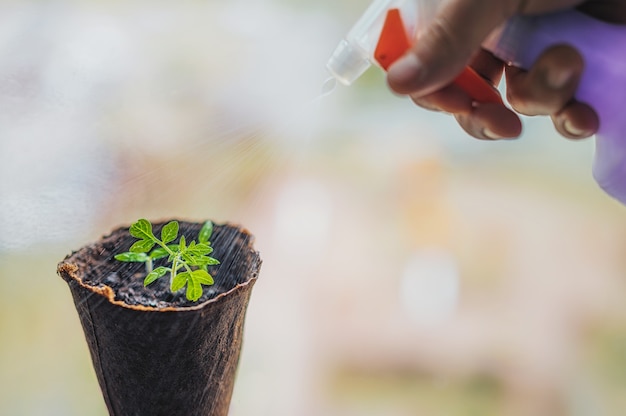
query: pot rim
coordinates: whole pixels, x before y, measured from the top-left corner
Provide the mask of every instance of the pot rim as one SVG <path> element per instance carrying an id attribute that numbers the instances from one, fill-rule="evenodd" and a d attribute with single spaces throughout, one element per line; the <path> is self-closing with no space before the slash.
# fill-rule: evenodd
<path id="1" fill-rule="evenodd" d="M 82 287 L 108 300 L 111 304 L 135 311 L 152 312 L 191 312 L 199 310 L 210 304 L 215 303 L 220 299 L 254 284 L 258 278 L 258 273 L 262 261 L 257 250 L 253 248 L 254 237 L 247 229 L 236 224 L 227 222 L 215 225 L 237 228 L 240 233 L 247 234 L 250 238 L 250 246 L 254 252 L 256 260 L 258 264 L 251 278 L 242 283 L 239 283 L 228 291 L 221 293 L 215 297 L 193 306 L 178 306 L 158 307 L 142 305 L 132 305 L 116 299 L 114 290 L 106 284 L 102 284 L 95 286 L 83 282 L 79 275 L 79 266 L 75 263 L 68 261 L 67 260 L 84 248 L 91 246 L 95 246 L 98 242 L 93 243 L 82 247 L 68 256 L 61 262 L 57 265 L 57 273 L 69 283 L 72 280 Z M 102 237 L 98 241 L 110 236 L 116 232 L 124 229 L 124 227 L 118 227 L 109 234 Z"/>

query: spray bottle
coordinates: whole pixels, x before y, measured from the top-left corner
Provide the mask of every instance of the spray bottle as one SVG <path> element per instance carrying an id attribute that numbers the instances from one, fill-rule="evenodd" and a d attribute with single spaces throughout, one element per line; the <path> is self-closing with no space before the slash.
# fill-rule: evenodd
<path id="1" fill-rule="evenodd" d="M 483 46 L 501 59 L 521 68 L 530 68 L 544 50 L 551 46 L 559 44 L 569 44 L 577 49 L 585 61 L 585 67 L 575 98 L 594 108 L 599 117 L 600 125 L 596 138 L 596 150 L 593 169 L 594 178 L 607 193 L 626 205 L 626 117 L 622 113 L 626 108 L 626 25 L 616 25 L 600 21 L 575 10 L 569 10 L 538 16 L 515 16 L 491 34 Z M 327 68 L 338 81 L 345 85 L 350 85 L 374 63 L 385 70 L 408 50 L 416 36 L 418 28 L 427 25 L 437 12 L 438 0 L 375 0 L 338 46 L 328 62 Z M 501 102 L 501 98 L 483 78 L 467 67 L 453 82 L 462 88 L 477 102 Z"/>

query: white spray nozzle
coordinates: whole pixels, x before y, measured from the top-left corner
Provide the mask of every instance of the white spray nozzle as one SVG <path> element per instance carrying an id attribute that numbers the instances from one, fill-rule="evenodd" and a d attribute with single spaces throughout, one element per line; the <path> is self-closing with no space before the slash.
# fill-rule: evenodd
<path id="1" fill-rule="evenodd" d="M 391 9 L 399 9 L 408 39 L 413 39 L 416 32 L 417 25 L 424 25 L 434 16 L 438 0 L 375 0 L 373 2 L 336 48 L 327 64 L 327 69 L 338 81 L 345 85 L 350 85 L 364 73 L 375 62 L 373 55 L 377 45 L 384 25 L 387 12 Z"/>
<path id="2" fill-rule="evenodd" d="M 345 39 L 340 42 L 327 64 L 327 68 L 333 77 L 346 86 L 350 85 L 357 79 L 370 67 L 371 63 L 369 59 L 369 53 L 361 49 L 355 44 Z"/>
<path id="3" fill-rule="evenodd" d="M 380 36 L 384 23 L 386 12 L 391 8 L 410 5 L 416 0 L 375 0 L 339 44 L 327 64 L 327 68 L 336 79 L 343 84 L 348 86 L 361 76 L 371 65 L 373 61 L 373 54 Z"/>

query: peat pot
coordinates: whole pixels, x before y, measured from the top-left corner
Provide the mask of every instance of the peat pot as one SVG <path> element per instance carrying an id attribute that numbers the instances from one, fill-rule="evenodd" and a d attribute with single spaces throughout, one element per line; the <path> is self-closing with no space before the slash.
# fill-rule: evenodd
<path id="1" fill-rule="evenodd" d="M 224 416 L 228 413 L 242 342 L 243 325 L 251 290 L 258 277 L 261 261 L 253 246 L 253 236 L 246 230 L 230 224 L 214 225 L 212 238 L 213 254 L 222 264 L 208 268 L 215 281 L 214 285 L 204 287 L 204 293 L 198 302 L 187 301 L 183 290 L 174 294 L 170 293 L 168 277 L 164 277 L 144 288 L 145 267 L 144 263 L 123 263 L 114 259 L 114 255 L 128 250 L 135 241 L 126 228 L 121 228 L 68 256 L 58 266 L 58 273 L 68 283 L 83 328 L 99 382 L 110 416 Z M 187 240 L 196 239 L 203 223 L 180 222 L 180 234 L 186 236 Z M 159 235 L 162 226 L 169 221 L 154 224 L 155 235 Z"/>

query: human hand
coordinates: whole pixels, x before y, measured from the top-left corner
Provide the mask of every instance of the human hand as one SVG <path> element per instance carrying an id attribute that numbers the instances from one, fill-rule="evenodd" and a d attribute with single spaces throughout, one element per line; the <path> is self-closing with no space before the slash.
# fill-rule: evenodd
<path id="1" fill-rule="evenodd" d="M 514 138 L 521 133 L 521 123 L 517 114 L 503 105 L 490 103 L 476 103 L 460 88 L 450 83 L 468 63 L 481 75 L 493 84 L 497 84 L 502 76 L 504 64 L 488 52 L 481 50 L 480 46 L 490 32 L 514 14 L 537 14 L 575 6 L 581 0 L 529 0 L 523 3 L 518 0 L 452 0 L 445 3 L 431 25 L 423 31 L 410 51 L 389 69 L 388 81 L 391 88 L 398 93 L 410 95 L 415 103 L 425 108 L 452 113 L 464 129 L 473 136 L 484 139 Z M 573 99 L 584 65 L 583 60 L 573 48 L 566 46 L 556 46 L 545 51 L 528 72 L 512 67 L 506 67 L 507 97 L 514 110 L 521 114 L 551 116 L 557 130 L 567 138 L 582 138 L 592 134 L 598 129 L 598 118 L 590 107 Z M 605 20 L 621 22 L 626 22 L 626 0 L 600 0 L 587 2 L 579 7 L 591 15 Z"/>

